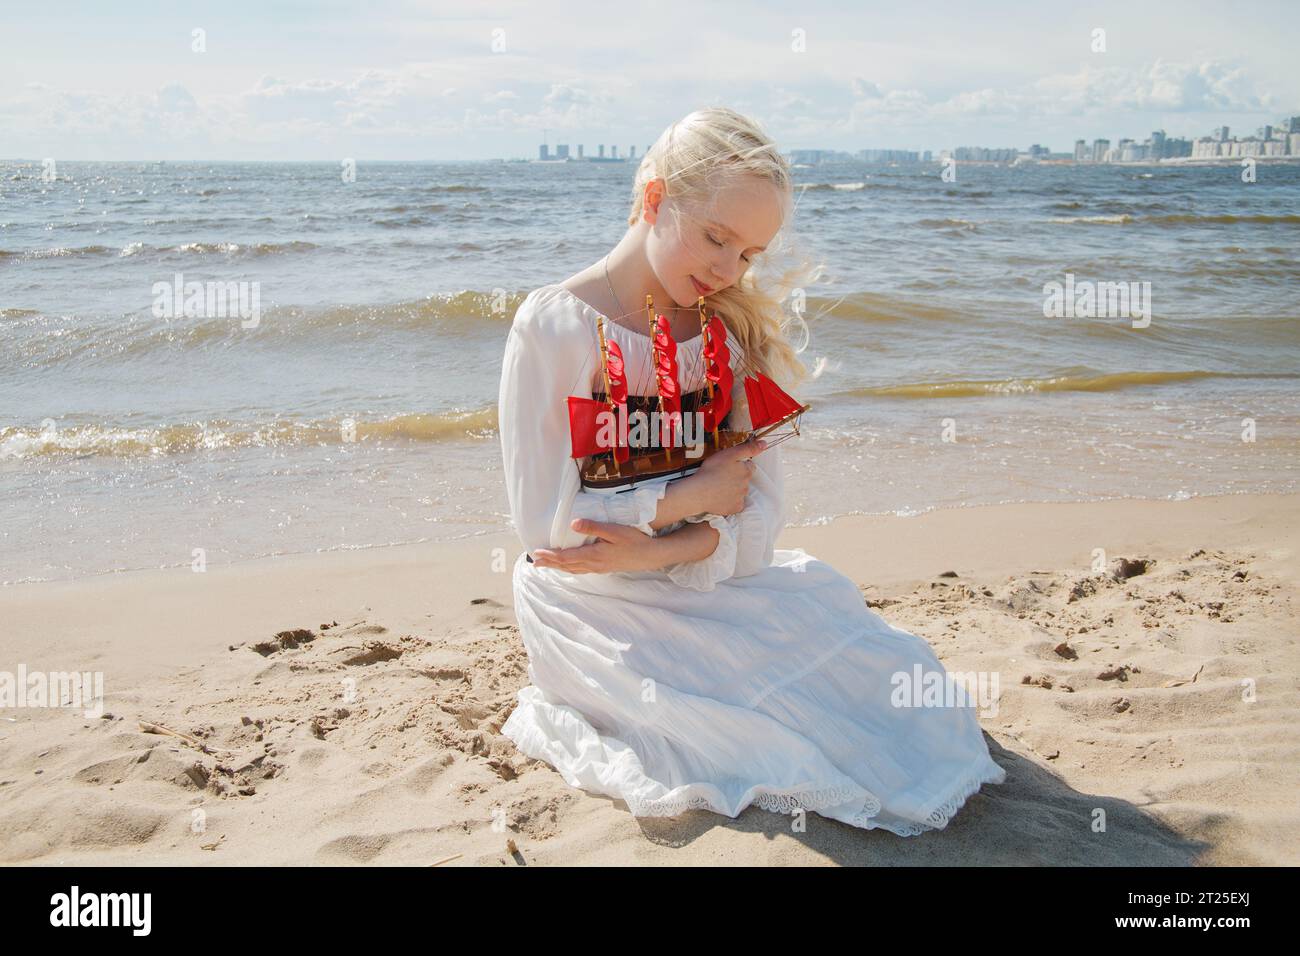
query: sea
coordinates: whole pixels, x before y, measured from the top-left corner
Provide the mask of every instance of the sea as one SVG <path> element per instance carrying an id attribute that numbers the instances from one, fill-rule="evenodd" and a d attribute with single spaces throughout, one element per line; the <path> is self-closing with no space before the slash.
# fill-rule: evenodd
<path id="1" fill-rule="evenodd" d="M 633 164 L 497 162 L 415 163 L 67 162 L 0 160 L 0 582 L 8 586 L 148 568 L 227 564 L 274 556 L 455 539 L 510 530 L 495 407 L 504 344 L 515 308 L 532 288 L 560 281 L 603 257 L 624 233 Z M 1296 491 L 1300 443 L 1300 165 L 1260 163 L 1250 176 L 1239 166 L 914 164 L 798 167 L 792 236 L 827 272 L 787 307 L 791 336 L 811 374 L 794 396 L 812 406 L 783 447 L 791 525 L 816 525 L 846 514 L 903 514 L 1007 502 L 1185 499 L 1203 495 Z M 225 297 L 188 310 L 185 284 L 197 282 Z"/>

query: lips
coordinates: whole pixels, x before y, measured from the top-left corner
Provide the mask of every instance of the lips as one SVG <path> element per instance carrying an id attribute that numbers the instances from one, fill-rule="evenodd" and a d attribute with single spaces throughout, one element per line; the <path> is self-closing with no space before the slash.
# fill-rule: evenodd
<path id="1" fill-rule="evenodd" d="M 712 287 L 703 284 L 693 276 L 690 277 L 697 289 L 701 294 L 706 295 L 714 291 Z"/>

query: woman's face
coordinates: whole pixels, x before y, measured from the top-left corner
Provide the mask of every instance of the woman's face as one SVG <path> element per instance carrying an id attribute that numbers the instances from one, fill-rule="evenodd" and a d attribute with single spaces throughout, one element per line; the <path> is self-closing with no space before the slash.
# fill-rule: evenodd
<path id="1" fill-rule="evenodd" d="M 653 224 L 646 242 L 647 258 L 661 285 L 679 307 L 695 306 L 700 296 L 709 296 L 736 283 L 749 267 L 751 259 L 765 249 L 780 229 L 782 213 L 779 191 L 768 181 L 749 176 L 715 194 L 711 207 L 687 208 L 672 197 L 663 197 L 656 212 L 647 204 L 646 219 Z M 649 188 L 651 198 L 662 195 L 662 181 L 654 181 Z"/>

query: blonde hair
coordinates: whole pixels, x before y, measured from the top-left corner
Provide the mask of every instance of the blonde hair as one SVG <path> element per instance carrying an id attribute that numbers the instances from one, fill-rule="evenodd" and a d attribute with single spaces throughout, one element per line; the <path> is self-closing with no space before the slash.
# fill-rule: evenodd
<path id="1" fill-rule="evenodd" d="M 708 209 L 718 191 L 749 175 L 775 185 L 782 202 L 782 225 L 765 252 L 758 255 L 735 284 L 705 298 L 709 315 L 716 311 L 744 350 L 748 369 L 762 372 L 784 388 L 793 389 L 809 375 L 798 355 L 807 345 L 807 325 L 797 311 L 789 317 L 781 304 L 794 289 L 802 290 L 822 275 L 822 269 L 797 250 L 789 229 L 793 211 L 793 180 L 788 162 L 756 122 L 724 106 L 696 110 L 667 128 L 644 155 L 636 174 L 628 223 L 632 227 L 641 220 L 645 185 L 656 178 L 664 181 L 665 195 L 674 199 L 674 210 L 680 205 L 696 210 Z M 798 349 L 792 345 L 786 330 L 797 324 L 802 340 Z"/>

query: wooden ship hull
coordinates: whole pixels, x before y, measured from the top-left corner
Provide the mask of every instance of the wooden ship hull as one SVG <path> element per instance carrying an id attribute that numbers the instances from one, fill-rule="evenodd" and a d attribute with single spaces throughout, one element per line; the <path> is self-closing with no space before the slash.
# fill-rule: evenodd
<path id="1" fill-rule="evenodd" d="M 615 493 L 629 491 L 644 485 L 688 476 L 697 470 L 709 456 L 717 451 L 743 442 L 749 437 L 748 433 L 718 429 L 718 444 L 714 443 L 712 433 L 706 433 L 706 439 L 698 448 L 682 447 L 654 449 L 631 457 L 615 469 L 612 454 L 593 456 L 581 470 L 581 484 L 589 491 Z"/>

